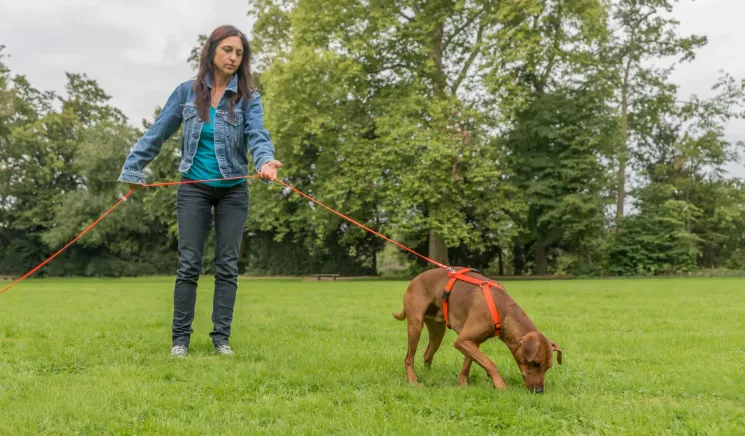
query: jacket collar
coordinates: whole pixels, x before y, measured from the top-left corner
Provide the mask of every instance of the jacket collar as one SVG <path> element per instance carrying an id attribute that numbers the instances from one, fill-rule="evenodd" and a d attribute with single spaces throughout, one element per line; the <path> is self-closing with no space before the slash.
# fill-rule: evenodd
<path id="1" fill-rule="evenodd" d="M 235 93 L 237 93 L 237 86 L 238 76 L 236 72 L 232 77 L 229 83 L 226 88 L 227 91 L 231 91 Z M 210 74 L 207 74 L 204 79 L 204 83 L 205 83 L 207 87 L 212 88 L 212 78 Z"/>

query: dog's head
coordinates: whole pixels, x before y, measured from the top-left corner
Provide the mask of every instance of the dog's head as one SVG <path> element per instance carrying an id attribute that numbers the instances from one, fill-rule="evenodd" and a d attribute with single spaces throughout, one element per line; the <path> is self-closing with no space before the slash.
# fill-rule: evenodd
<path id="1" fill-rule="evenodd" d="M 553 352 L 557 351 L 557 363 L 562 364 L 562 351 L 557 344 L 551 341 L 542 334 L 538 332 L 532 332 L 523 336 L 520 341 L 519 345 L 514 354 L 514 357 L 520 369 L 525 382 L 526 388 L 537 393 L 543 393 L 544 389 L 544 378 L 546 371 L 552 367 L 553 363 Z"/>

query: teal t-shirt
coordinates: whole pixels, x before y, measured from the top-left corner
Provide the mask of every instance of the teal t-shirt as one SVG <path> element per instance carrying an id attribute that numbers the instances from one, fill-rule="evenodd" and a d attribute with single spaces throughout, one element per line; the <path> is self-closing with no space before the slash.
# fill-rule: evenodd
<path id="1" fill-rule="evenodd" d="M 223 178 L 219 166 L 215 153 L 214 140 L 214 125 L 216 112 L 214 107 L 210 106 L 210 119 L 203 124 L 197 149 L 191 166 L 185 177 L 192 180 L 219 179 Z M 204 183 L 211 186 L 220 187 L 230 187 L 242 183 L 245 179 L 236 179 L 234 180 L 224 180 L 205 182 Z"/>

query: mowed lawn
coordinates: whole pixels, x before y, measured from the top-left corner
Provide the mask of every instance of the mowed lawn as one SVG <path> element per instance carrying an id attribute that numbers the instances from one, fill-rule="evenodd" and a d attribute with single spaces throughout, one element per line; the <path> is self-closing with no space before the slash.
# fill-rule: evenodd
<path id="1" fill-rule="evenodd" d="M 231 342 L 237 354 L 231 358 L 214 356 L 208 334 L 211 327 L 212 277 L 202 277 L 190 356 L 182 360 L 169 359 L 173 278 L 29 280 L 0 296 L 0 434 L 562 434 L 745 434 L 745 279 L 686 279 L 505 282 L 508 290 L 542 331 L 564 349 L 564 364 L 548 371 L 545 395 L 530 394 L 523 388 L 521 375 L 506 346 L 494 338 L 481 348 L 494 360 L 510 388 L 505 393 L 493 390 L 483 370 L 474 363 L 470 386 L 460 389 L 456 383 L 463 356 L 452 347 L 455 332 L 449 331 L 430 371 L 423 368 L 422 357 L 428 335 L 422 334 L 416 365 L 421 387 L 407 386 L 403 362 L 406 349 L 405 323 L 393 319 L 390 312 L 399 311 L 406 281 L 361 281 L 241 280 Z"/>

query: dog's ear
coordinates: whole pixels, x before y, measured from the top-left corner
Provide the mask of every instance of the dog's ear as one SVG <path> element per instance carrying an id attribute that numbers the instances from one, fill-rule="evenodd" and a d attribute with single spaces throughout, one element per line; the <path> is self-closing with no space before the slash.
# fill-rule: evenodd
<path id="1" fill-rule="evenodd" d="M 561 366 L 562 362 L 562 352 L 561 348 L 554 342 L 552 341 L 550 342 L 553 350 L 557 352 L 557 361 Z"/>
<path id="2" fill-rule="evenodd" d="M 526 335 L 521 338 L 520 345 L 523 351 L 525 358 L 528 362 L 532 362 L 536 360 L 539 350 L 540 346 L 540 342 L 536 336 L 530 335 Z"/>

